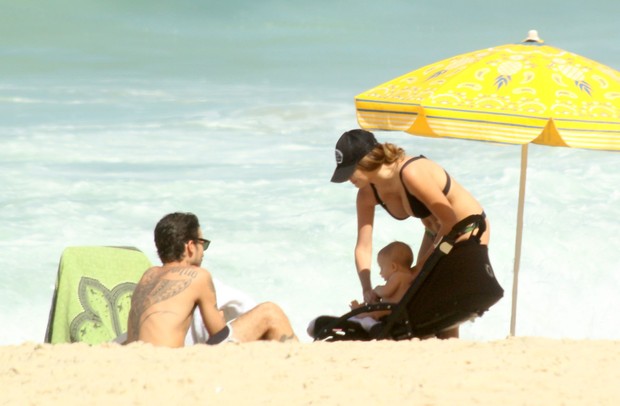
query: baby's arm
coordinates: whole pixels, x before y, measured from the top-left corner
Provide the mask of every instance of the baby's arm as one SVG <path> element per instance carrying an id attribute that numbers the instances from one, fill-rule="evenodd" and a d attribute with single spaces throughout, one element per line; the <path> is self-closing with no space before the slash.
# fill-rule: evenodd
<path id="1" fill-rule="evenodd" d="M 375 311 L 371 312 L 367 312 L 361 313 L 356 315 L 355 318 L 361 319 L 366 317 L 370 317 L 376 320 L 378 320 L 382 317 L 392 312 L 390 311 Z M 366 305 L 365 303 L 360 303 L 356 300 L 354 300 L 350 303 L 350 307 L 352 311 L 360 307 L 362 307 Z"/>
<path id="2" fill-rule="evenodd" d="M 394 302 L 400 300 L 393 298 L 393 295 L 397 293 L 400 286 L 403 280 L 402 275 L 395 273 L 388 280 L 385 285 L 381 285 L 374 288 L 374 292 L 381 297 L 382 301 L 389 302 Z"/>
<path id="3" fill-rule="evenodd" d="M 364 306 L 364 304 L 363 303 L 359 303 L 357 300 L 353 300 L 350 304 L 350 309 L 353 310 L 354 310 L 360 307 Z"/>

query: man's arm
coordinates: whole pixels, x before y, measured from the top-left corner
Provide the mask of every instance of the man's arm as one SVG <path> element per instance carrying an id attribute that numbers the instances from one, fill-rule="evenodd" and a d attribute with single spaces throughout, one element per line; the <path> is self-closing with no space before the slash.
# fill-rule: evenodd
<path id="1" fill-rule="evenodd" d="M 211 275 L 207 270 L 201 269 L 201 275 L 197 285 L 199 294 L 197 302 L 202 318 L 204 324 L 210 336 L 214 335 L 226 326 L 226 322 L 224 317 L 217 307 L 216 293 Z"/>

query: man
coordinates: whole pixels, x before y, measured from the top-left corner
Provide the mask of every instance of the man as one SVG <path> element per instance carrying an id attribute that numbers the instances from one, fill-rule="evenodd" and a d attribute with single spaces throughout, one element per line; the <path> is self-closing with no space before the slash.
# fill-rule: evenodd
<path id="1" fill-rule="evenodd" d="M 242 342 L 261 340 L 298 341 L 288 319 L 278 306 L 272 303 L 260 304 L 226 325 L 224 315 L 217 308 L 216 295 L 211 274 L 200 266 L 209 241 L 203 238 L 198 218 L 193 213 L 173 213 L 165 216 L 157 223 L 154 234 L 157 251 L 163 265 L 150 268 L 144 273 L 133 294 L 128 322 L 128 344 L 138 340 L 159 346 L 182 347 L 191 322 L 194 309 L 198 307 L 204 324 L 210 336 L 206 344 L 216 344 L 229 341 Z"/>

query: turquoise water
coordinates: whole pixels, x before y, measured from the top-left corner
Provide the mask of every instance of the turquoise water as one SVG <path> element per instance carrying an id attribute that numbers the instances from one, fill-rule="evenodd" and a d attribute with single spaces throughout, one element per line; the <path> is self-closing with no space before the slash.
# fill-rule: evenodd
<path id="1" fill-rule="evenodd" d="M 355 236 L 354 187 L 330 184 L 334 143 L 342 132 L 356 126 L 352 97 L 362 91 L 425 64 L 460 53 L 522 40 L 529 29 L 536 28 L 546 42 L 620 69 L 620 32 L 617 27 L 620 5 L 617 1 L 507 2 L 476 1 L 435 4 L 407 1 L 367 2 L 208 1 L 154 2 L 57 1 L 52 4 L 32 1 L 0 2 L 0 225 L 0 344 L 43 340 L 58 262 L 64 247 L 76 245 L 135 245 L 157 263 L 152 240 L 152 229 L 159 218 L 172 210 L 192 211 L 200 215 L 206 235 L 214 241 L 203 264 L 226 283 L 240 288 L 259 300 L 273 300 L 284 307 L 302 339 L 307 321 L 320 314 L 341 314 L 360 293 L 351 255 Z M 620 307 L 618 265 L 620 202 L 620 161 L 617 153 L 530 146 L 517 334 L 578 338 L 619 338 L 620 329 L 615 310 Z M 480 199 L 493 224 L 491 255 L 496 272 L 507 294 L 483 319 L 462 328 L 464 338 L 500 339 L 508 335 L 520 157 L 520 148 L 454 140 L 431 140 L 398 133 L 377 133 L 378 138 L 400 143 L 412 154 L 422 153 L 436 160 Z M 381 212 L 377 215 L 376 247 L 398 238 L 417 246 L 422 233 L 419 221 L 394 222 Z"/>

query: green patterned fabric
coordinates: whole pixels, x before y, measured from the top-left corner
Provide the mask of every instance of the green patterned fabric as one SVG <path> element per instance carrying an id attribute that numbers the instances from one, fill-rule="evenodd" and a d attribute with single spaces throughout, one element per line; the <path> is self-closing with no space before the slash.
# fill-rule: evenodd
<path id="1" fill-rule="evenodd" d="M 135 285 L 151 264 L 147 257 L 140 251 L 131 247 L 67 247 L 61 257 L 45 340 L 49 343 L 83 342 L 91 344 L 96 344 L 113 340 L 126 331 L 131 299 Z"/>

